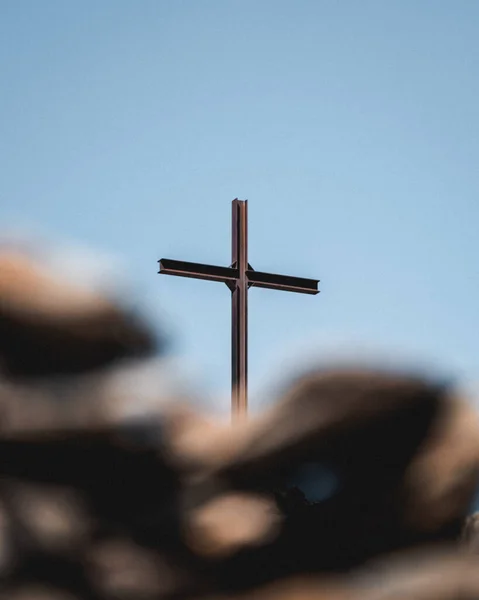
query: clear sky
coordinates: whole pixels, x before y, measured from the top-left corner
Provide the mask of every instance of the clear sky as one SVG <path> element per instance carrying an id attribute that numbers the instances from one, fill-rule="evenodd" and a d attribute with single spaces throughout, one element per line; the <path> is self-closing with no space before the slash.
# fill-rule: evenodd
<path id="1" fill-rule="evenodd" d="M 472 0 L 341 0 L 42 0 L 1 0 L 0 5 L 0 222 L 6 227 L 31 227 L 55 239 L 70 240 L 118 257 L 139 301 L 158 327 L 165 325 L 175 340 L 174 352 L 192 368 L 204 392 L 227 397 L 230 373 L 230 291 L 222 284 L 157 276 L 157 260 L 162 257 L 229 265 L 231 199 L 249 199 L 250 262 L 256 269 L 321 279 L 321 295 L 314 297 L 254 289 L 250 293 L 250 382 L 253 406 L 258 406 L 270 383 L 289 374 L 308 357 L 328 358 L 338 348 L 383 351 L 432 364 L 473 387 L 479 379 L 479 167 L 479 3 Z"/>

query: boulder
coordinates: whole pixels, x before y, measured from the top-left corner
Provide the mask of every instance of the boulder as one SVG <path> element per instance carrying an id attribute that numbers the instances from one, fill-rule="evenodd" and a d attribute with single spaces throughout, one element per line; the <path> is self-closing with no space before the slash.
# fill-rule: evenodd
<path id="1" fill-rule="evenodd" d="M 453 542 L 458 538 L 478 483 L 479 465 L 479 427 L 475 413 L 449 388 L 418 376 L 376 371 L 339 369 L 313 373 L 298 380 L 274 407 L 230 432 L 229 438 L 220 427 L 216 435 L 212 431 L 201 448 L 203 477 L 197 476 L 191 487 L 191 518 L 201 513 L 199 506 L 215 505 L 219 496 L 233 494 L 262 496 L 265 502 L 275 500 L 282 517 L 281 527 L 274 522 L 274 535 L 257 534 L 263 541 L 248 540 L 242 549 L 235 545 L 233 554 L 223 543 L 223 556 L 216 556 L 218 580 L 228 591 L 255 586 L 288 574 L 345 572 L 383 554 L 427 544 Z M 186 441 L 195 439 L 190 426 L 180 455 L 184 457 L 193 449 Z M 226 539 L 219 519 L 217 533 L 204 529 L 206 537 Z"/>
<path id="2" fill-rule="evenodd" d="M 144 356 L 152 353 L 155 347 L 155 336 L 143 319 L 117 302 L 86 287 L 69 283 L 44 264 L 26 253 L 7 249 L 0 251 L 0 368 L 10 376 L 19 377 L 44 376 L 85 372 L 110 364 L 122 358 Z"/>

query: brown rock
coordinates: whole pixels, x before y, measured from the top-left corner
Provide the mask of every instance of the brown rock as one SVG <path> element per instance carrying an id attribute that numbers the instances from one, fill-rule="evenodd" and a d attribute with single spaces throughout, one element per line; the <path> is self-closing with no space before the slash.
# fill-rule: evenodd
<path id="1" fill-rule="evenodd" d="M 50 586 L 46 586 L 42 584 L 30 584 L 23 586 L 9 588 L 1 598 L 5 600 L 81 600 L 81 597 L 63 590 L 54 588 Z"/>
<path id="2" fill-rule="evenodd" d="M 373 563 L 345 580 L 352 593 L 352 599 L 357 600 L 364 598 L 371 600 L 455 600 L 459 598 L 466 600 L 476 600 L 479 596 L 479 573 L 477 559 L 470 557 L 454 548 L 435 548 L 418 551 L 405 552 L 398 556 L 387 557 L 380 562 Z"/>
<path id="3" fill-rule="evenodd" d="M 188 544 L 197 554 L 208 557 L 221 558 L 232 555 L 236 550 L 265 544 L 275 538 L 279 530 L 281 518 L 273 500 L 251 494 L 226 493 L 215 498 L 199 508 L 190 512 L 185 518 L 185 537 Z"/>
<path id="4" fill-rule="evenodd" d="M 425 533 L 437 531 L 449 524 L 456 523 L 458 528 L 466 515 L 477 488 L 479 477 L 479 419 L 476 411 L 462 399 L 452 395 L 444 397 L 439 414 L 431 430 L 408 467 L 404 477 L 401 495 L 405 521 L 407 525 Z"/>
<path id="5" fill-rule="evenodd" d="M 0 363 L 7 372 L 16 376 L 46 375 L 87 371 L 110 363 L 123 357 L 147 354 L 153 350 L 154 342 L 152 334 L 142 321 L 122 309 L 112 301 L 90 290 L 68 284 L 46 268 L 29 257 L 18 252 L 3 250 L 0 256 Z"/>
<path id="6" fill-rule="evenodd" d="M 260 587 L 245 594 L 221 597 L 212 597 L 208 600 L 251 600 L 418 600 L 477 600 L 479 596 L 479 573 L 476 560 L 462 554 L 453 549 L 430 549 L 417 552 L 404 552 L 397 556 L 389 556 L 378 562 L 373 562 L 358 570 L 340 576 L 324 578 L 312 576 L 279 580 L 269 585 Z"/>
<path id="7" fill-rule="evenodd" d="M 91 534 L 92 526 L 84 498 L 79 490 L 55 485 L 41 485 L 16 481 L 2 482 L 2 496 L 14 517 L 14 522 L 17 526 L 21 526 L 21 532 L 24 543 L 28 544 L 29 550 L 59 553 L 77 553 L 86 542 Z"/>
<path id="8" fill-rule="evenodd" d="M 219 482 L 209 488 L 213 495 L 233 490 L 254 496 L 262 494 L 266 502 L 276 497 L 285 515 L 277 537 L 254 547 L 252 540 L 234 555 L 218 562 L 218 580 L 225 589 L 246 589 L 279 577 L 307 572 L 329 573 L 349 569 L 382 554 L 423 544 L 455 540 L 459 534 L 477 483 L 479 429 L 466 404 L 456 399 L 448 389 L 420 378 L 382 372 L 337 370 L 315 374 L 298 381 L 279 404 L 258 418 L 230 431 L 229 439 L 221 429 L 211 429 L 208 443 L 202 447 L 204 479 L 198 486 L 204 494 L 197 492 L 198 504 L 208 503 L 207 480 Z M 285 492 L 295 488 L 302 490 L 301 499 L 295 502 Z M 190 430 L 189 439 L 196 439 Z"/>
<path id="9" fill-rule="evenodd" d="M 474 554 L 479 554 L 479 513 L 475 513 L 467 517 L 464 528 L 462 533 L 461 540 L 463 545 L 466 549 Z"/>
<path id="10" fill-rule="evenodd" d="M 177 574 L 160 555 L 138 545 L 128 539 L 113 539 L 95 544 L 87 555 L 86 562 L 93 589 L 104 598 L 119 600 L 156 600 L 174 592 L 182 584 L 178 579 Z"/>
<path id="11" fill-rule="evenodd" d="M 155 600 L 203 597 L 208 593 L 225 598 L 268 600 L 387 600 L 426 599 L 451 600 L 461 593 L 467 598 L 477 598 L 477 578 L 470 558 L 457 554 L 408 557 L 412 547 L 455 540 L 477 483 L 479 426 L 468 406 L 446 388 L 417 377 L 380 372 L 339 370 L 316 373 L 296 381 L 277 406 L 233 429 L 176 406 L 148 412 L 135 422 L 125 417 L 113 389 L 100 374 L 88 371 L 119 357 L 118 353 L 96 360 L 111 341 L 109 326 L 96 328 L 96 318 L 129 324 L 125 316 L 112 304 L 98 296 L 73 293 L 35 268 L 10 257 L 0 268 L 15 274 L 0 285 L 1 315 L 11 328 L 0 349 L 12 374 L 67 372 L 65 378 L 5 379 L 0 387 L 0 526 L 1 574 L 12 595 L 28 592 L 33 600 L 42 599 L 40 583 L 50 587 L 51 595 L 71 592 L 76 598 Z M 387 559 L 386 566 L 367 562 L 398 550 L 406 552 L 404 560 Z M 47 362 L 64 351 L 68 359 L 52 371 Z M 468 543 L 474 539 L 474 521 L 468 521 Z M 12 351 L 14 338 L 21 341 L 20 349 Z M 87 370 L 87 376 L 71 376 L 74 371 Z"/>

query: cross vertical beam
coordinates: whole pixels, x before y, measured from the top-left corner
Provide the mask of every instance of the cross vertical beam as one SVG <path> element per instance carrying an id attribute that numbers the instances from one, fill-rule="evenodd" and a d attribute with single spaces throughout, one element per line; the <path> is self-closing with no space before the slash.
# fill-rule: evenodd
<path id="1" fill-rule="evenodd" d="M 248 268 L 248 242 L 247 219 L 247 201 L 242 201 L 235 199 L 232 204 L 232 267 L 238 270 L 238 277 L 232 290 L 232 417 L 234 421 L 245 419 L 247 408 L 247 375 L 248 330 L 247 326 L 248 316 L 248 281 L 246 273 Z"/>

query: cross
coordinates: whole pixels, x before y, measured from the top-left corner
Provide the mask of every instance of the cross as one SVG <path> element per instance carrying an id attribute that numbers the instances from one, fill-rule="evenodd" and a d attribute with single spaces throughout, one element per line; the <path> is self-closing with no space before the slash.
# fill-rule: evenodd
<path id="1" fill-rule="evenodd" d="M 228 286 L 232 294 L 232 415 L 234 420 L 245 418 L 247 411 L 247 319 L 248 315 L 247 292 L 251 286 L 315 295 L 319 293 L 318 286 L 319 280 L 288 276 L 255 271 L 248 262 L 247 207 L 247 200 L 242 201 L 235 198 L 232 203 L 232 263 L 230 267 L 215 266 L 169 259 L 159 259 L 159 273 L 222 282 Z"/>

